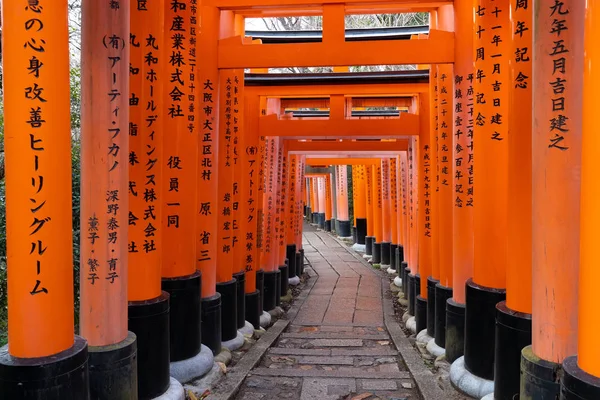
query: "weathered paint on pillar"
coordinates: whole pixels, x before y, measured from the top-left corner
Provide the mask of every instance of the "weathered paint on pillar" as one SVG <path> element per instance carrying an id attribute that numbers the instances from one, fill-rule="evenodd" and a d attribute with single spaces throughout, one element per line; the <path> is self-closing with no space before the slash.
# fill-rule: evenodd
<path id="1" fill-rule="evenodd" d="M 381 243 L 383 240 L 383 225 L 382 221 L 383 215 L 382 183 L 382 168 L 381 163 L 373 166 L 372 191 L 373 204 L 374 224 L 374 234 L 376 243 Z"/>
<path id="2" fill-rule="evenodd" d="M 349 221 L 348 201 L 347 178 L 347 165 L 341 165 L 338 167 L 339 173 L 339 189 L 337 194 L 338 196 L 338 202 L 337 219 L 341 221 Z"/>
<path id="3" fill-rule="evenodd" d="M 510 45 L 509 1 L 480 0 L 475 7 L 475 24 L 480 28 L 474 32 L 474 56 L 475 64 L 474 89 L 475 96 L 474 115 L 474 140 L 476 149 L 474 182 L 477 187 L 477 205 L 474 210 L 474 264 L 473 279 L 476 284 L 491 288 L 504 288 L 506 279 L 507 247 L 508 151 L 508 98 L 509 84 L 508 65 Z"/>
<path id="4" fill-rule="evenodd" d="M 452 213 L 453 233 L 452 237 L 453 299 L 460 304 L 465 304 L 465 283 L 473 274 L 474 253 L 473 196 L 473 178 L 474 170 L 473 147 L 474 94 L 473 87 L 474 74 L 473 53 L 473 33 L 476 29 L 474 23 L 473 2 L 469 0 L 455 0 L 454 7 L 455 17 L 455 47 L 453 113 L 452 164 L 452 180 L 451 184 L 453 204 Z"/>
<path id="5" fill-rule="evenodd" d="M 237 273 L 244 272 L 246 268 L 244 247 L 245 247 L 245 226 L 244 203 L 245 199 L 242 189 L 243 183 L 246 177 L 247 167 L 244 162 L 245 141 L 248 136 L 245 131 L 244 88 L 244 70 L 233 70 L 234 77 L 231 102 L 232 124 L 232 154 L 233 170 L 232 193 L 232 233 L 233 273 Z"/>
<path id="6" fill-rule="evenodd" d="M 534 33 L 536 50 L 532 56 L 533 62 L 532 84 L 533 89 L 532 194 L 533 205 L 532 234 L 533 251 L 532 268 L 532 347 L 535 354 L 545 360 L 560 363 L 567 357 L 577 353 L 577 327 L 578 321 L 577 306 L 580 245 L 580 180 L 582 145 L 581 140 L 583 96 L 584 18 L 584 2 L 570 1 L 539 0 L 534 13 Z"/>
<path id="7" fill-rule="evenodd" d="M 397 194 L 398 190 L 397 161 L 397 157 L 389 158 L 390 190 L 390 199 L 391 203 L 390 212 L 391 236 L 390 241 L 394 244 L 401 244 L 401 241 L 399 239 L 400 225 L 398 222 L 399 207 Z"/>
<path id="8" fill-rule="evenodd" d="M 382 231 L 381 242 L 386 242 L 391 243 L 392 238 L 391 219 L 391 207 L 390 184 L 390 158 L 382 158 L 380 163 L 381 167 L 381 218 L 381 227 Z"/>
<path id="9" fill-rule="evenodd" d="M 189 99 L 193 94 L 190 88 L 190 75 L 193 69 L 186 50 L 188 44 L 190 27 L 189 16 L 190 11 L 188 5 L 174 7 L 170 4 L 165 3 L 164 57 L 168 59 L 165 72 L 169 76 L 177 76 L 176 80 L 165 82 L 164 90 L 165 130 L 163 135 L 162 180 L 163 184 L 162 195 L 162 246 L 166 250 L 162 252 L 162 276 L 166 278 L 178 277 L 191 275 L 196 271 L 194 234 L 195 230 L 195 204 L 197 165 L 197 139 L 194 122 L 193 103 Z"/>
<path id="10" fill-rule="evenodd" d="M 164 6 L 156 2 L 146 4 L 146 7 L 140 8 L 136 2 L 131 2 L 131 22 L 129 88 L 129 188 L 128 257 L 129 272 L 128 287 L 128 301 L 141 301 L 156 298 L 161 295 L 162 219 L 162 209 L 160 205 L 162 185 L 162 161 L 163 121 L 166 115 L 163 103 L 163 72 L 166 56 L 162 51 L 164 46 Z"/>
<path id="11" fill-rule="evenodd" d="M 433 244 L 432 239 L 432 210 L 431 195 L 435 188 L 432 178 L 434 165 L 432 161 L 430 126 L 429 114 L 430 110 L 430 103 L 429 99 L 430 95 L 422 93 L 419 99 L 420 132 L 419 137 L 418 172 L 418 187 L 417 192 L 419 205 L 419 209 L 417 221 L 418 241 L 418 272 L 421 277 L 421 283 L 420 296 L 427 300 L 427 279 L 432 273 Z M 433 82 L 432 75 L 430 75 L 430 86 L 433 86 Z"/>
<path id="12" fill-rule="evenodd" d="M 219 112 L 218 95 L 218 89 L 219 75 L 216 63 L 219 28 L 219 10 L 213 7 L 200 6 L 200 26 L 202 33 L 199 37 L 197 47 L 203 61 L 198 64 L 197 90 L 198 94 L 198 133 L 196 145 L 198 149 L 195 213 L 195 224 L 196 265 L 202 274 L 202 286 L 201 291 L 203 299 L 216 295 L 217 269 L 217 229 L 218 223 L 217 199 L 218 177 L 217 171 L 219 138 L 217 125 Z"/>
<path id="13" fill-rule="evenodd" d="M 437 159 L 438 169 L 438 203 L 437 207 L 438 221 L 437 227 L 438 234 L 439 262 L 438 266 L 439 272 L 438 279 L 443 287 L 452 287 L 452 267 L 453 259 L 452 226 L 453 192 L 454 188 L 452 184 L 452 164 L 453 110 L 452 105 L 453 83 L 453 69 L 451 64 L 438 65 L 438 76 L 437 80 L 438 90 L 437 122 L 438 128 L 438 155 Z M 439 11 L 438 16 L 443 15 Z"/>
<path id="14" fill-rule="evenodd" d="M 356 185 L 356 191 L 354 203 L 354 212 L 355 218 L 366 218 L 366 197 L 365 190 L 366 192 L 365 183 L 365 165 L 352 166 L 352 169 L 356 168 L 357 172 Z"/>
<path id="15" fill-rule="evenodd" d="M 521 260 L 517 263 L 508 261 L 506 275 L 506 303 L 509 308 L 516 311 L 530 314 L 532 285 L 531 275 L 532 227 L 532 181 L 531 170 L 532 140 L 531 136 L 532 126 L 532 65 L 533 61 L 532 39 L 533 31 L 532 18 L 533 6 L 521 7 L 517 0 L 510 1 L 512 32 L 510 74 L 510 114 L 509 126 L 510 132 L 508 154 L 508 192 L 511 198 L 508 202 L 507 243 L 510 259 Z"/>
<path id="16" fill-rule="evenodd" d="M 12 356 L 23 358 L 45 357 L 64 351 L 74 345 L 74 328 L 72 254 L 71 170 L 68 25 L 66 0 L 41 1 L 42 8 L 26 2 L 3 2 L 2 8 L 4 95 L 4 140 L 6 159 L 6 224 L 8 282 L 8 325 L 9 351 Z M 86 284 L 89 267 L 83 264 L 86 274 Z M 106 275 L 108 267 L 104 264 L 102 272 Z"/>
<path id="17" fill-rule="evenodd" d="M 127 287 L 128 271 L 127 267 L 128 219 L 129 201 L 128 197 L 129 155 L 128 133 L 129 119 L 129 57 L 130 9 L 128 4 L 115 10 L 106 2 L 85 1 L 82 7 L 82 37 L 81 186 L 81 229 L 83 233 L 81 243 L 81 278 L 80 332 L 91 346 L 104 346 L 122 342 L 127 336 Z M 40 147 L 32 137 L 32 146 Z"/>
<path id="18" fill-rule="evenodd" d="M 333 208 L 332 201 L 333 201 L 332 196 L 332 192 L 331 175 L 329 172 L 325 177 L 325 220 L 329 222 L 332 218 L 332 206 Z"/>
<path id="19" fill-rule="evenodd" d="M 589 374 L 600 377 L 600 351 L 597 334 L 600 323 L 600 315 L 597 311 L 597 286 L 600 281 L 600 272 L 598 268 L 597 235 L 597 228 L 600 221 L 600 210 L 597 205 L 600 200 L 600 193 L 597 182 L 597 166 L 599 158 L 600 142 L 597 132 L 597 94 L 600 89 L 600 75 L 598 65 L 600 58 L 600 53 L 597 41 L 600 34 L 600 4 L 596 1 L 589 1 L 587 7 L 585 25 L 584 93 L 583 114 L 581 198 L 581 215 L 585 216 L 581 221 L 581 253 L 579 277 L 579 296 L 578 363 L 579 367 Z"/>
<path id="20" fill-rule="evenodd" d="M 373 237 L 375 233 L 375 223 L 374 208 L 373 185 L 373 166 L 371 165 L 364 166 L 365 170 L 366 211 L 367 225 L 367 236 Z"/>
<path id="21" fill-rule="evenodd" d="M 418 184 L 419 174 L 418 169 L 419 159 L 419 139 L 415 137 L 409 139 L 408 160 L 408 171 L 410 207 L 410 225 L 409 229 L 410 235 L 410 259 L 409 266 L 412 274 L 416 274 L 419 273 L 419 254 L 418 256 L 420 238 L 418 226 L 418 212 L 419 208 L 418 199 Z"/>

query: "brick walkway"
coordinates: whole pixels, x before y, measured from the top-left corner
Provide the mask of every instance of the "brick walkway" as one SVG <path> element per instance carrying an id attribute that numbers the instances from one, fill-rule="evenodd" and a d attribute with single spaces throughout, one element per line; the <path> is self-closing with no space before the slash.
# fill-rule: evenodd
<path id="1" fill-rule="evenodd" d="M 326 400 L 349 399 L 420 399 L 415 384 L 393 345 L 383 322 L 381 279 L 376 273 L 359 261 L 344 247 L 326 233 L 306 230 L 304 237 L 305 256 L 312 266 L 307 270 L 316 281 L 301 308 L 286 330 L 269 350 L 259 365 L 249 374 L 236 398 L 242 400 L 277 399 Z"/>

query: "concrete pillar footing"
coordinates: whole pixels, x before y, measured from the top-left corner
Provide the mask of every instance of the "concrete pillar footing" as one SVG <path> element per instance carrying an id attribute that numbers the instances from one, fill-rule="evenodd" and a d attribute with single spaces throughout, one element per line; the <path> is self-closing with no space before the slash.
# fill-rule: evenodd
<path id="1" fill-rule="evenodd" d="M 416 339 L 417 343 L 420 343 L 426 345 L 434 338 L 432 337 L 428 334 L 427 329 L 423 329 L 417 334 Z"/>
<path id="2" fill-rule="evenodd" d="M 412 332 L 410 333 L 416 334 L 416 320 L 414 316 L 411 316 L 406 322 L 406 328 Z"/>
<path id="3" fill-rule="evenodd" d="M 260 317 L 260 327 L 265 328 L 269 327 L 271 324 L 271 316 L 268 312 L 264 311 Z"/>
<path id="4" fill-rule="evenodd" d="M 243 335 L 248 335 L 252 336 L 254 333 L 254 325 L 247 321 L 245 321 L 245 325 L 237 331 Z"/>
<path id="5" fill-rule="evenodd" d="M 396 276 L 393 281 L 393 284 L 398 287 L 402 288 L 402 278 L 400 276 Z"/>
<path id="6" fill-rule="evenodd" d="M 495 400 L 494 398 L 494 394 L 492 393 L 489 394 L 481 398 L 481 400 Z"/>
<path id="7" fill-rule="evenodd" d="M 450 380 L 454 387 L 465 394 L 475 398 L 481 398 L 491 393 L 493 394 L 494 388 L 494 382 L 477 376 L 468 371 L 465 366 L 464 357 L 463 355 L 451 364 L 450 371 Z"/>
<path id="8" fill-rule="evenodd" d="M 435 339 L 433 337 L 427 344 L 426 348 L 428 352 L 437 358 L 443 355 L 445 355 L 445 349 L 439 346 L 435 343 Z"/>
<path id="9" fill-rule="evenodd" d="M 389 265 L 382 265 L 381 267 L 382 269 L 386 269 L 388 274 L 393 275 L 394 275 L 398 272 Z"/>
<path id="10" fill-rule="evenodd" d="M 245 341 L 244 335 L 238 331 L 236 337 L 230 340 L 222 342 L 222 347 L 224 347 L 230 350 L 230 351 L 234 351 L 240 348 L 244 345 Z"/>
<path id="11" fill-rule="evenodd" d="M 297 276 L 293 276 L 295 277 L 289 278 L 288 283 L 290 285 L 295 286 L 299 284 L 300 282 L 300 278 Z"/>
<path id="12" fill-rule="evenodd" d="M 353 250 L 360 253 L 365 253 L 366 251 L 366 246 L 365 244 L 361 244 L 355 243 L 352 247 Z"/>
<path id="13" fill-rule="evenodd" d="M 169 387 L 166 392 L 159 396 L 152 400 L 185 400 L 185 392 L 181 383 L 175 378 L 171 377 L 170 379 L 170 383 Z"/>
<path id="14" fill-rule="evenodd" d="M 205 345 L 201 345 L 201 351 L 194 357 L 184 360 L 173 362 L 170 363 L 170 371 L 171 379 L 175 378 L 178 382 L 186 383 L 201 377 L 211 370 L 214 360 L 213 352 Z"/>

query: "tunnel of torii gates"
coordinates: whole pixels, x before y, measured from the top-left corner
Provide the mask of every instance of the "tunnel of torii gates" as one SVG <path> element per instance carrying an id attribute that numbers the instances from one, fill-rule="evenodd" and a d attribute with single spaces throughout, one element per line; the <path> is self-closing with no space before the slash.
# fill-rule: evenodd
<path id="1" fill-rule="evenodd" d="M 596 167 L 600 158 L 600 136 L 593 134 L 599 81 L 600 0 L 464 0 L 444 1 L 326 0 L 318 3 L 301 0 L 83 0 L 82 41 L 80 305 L 78 335 L 74 334 L 71 150 L 67 0 L 13 0 L 2 2 L 3 71 L 5 120 L 9 343 L 0 353 L 0 399 L 122 399 L 179 398 L 181 383 L 205 374 L 222 346 L 235 348 L 248 330 L 258 329 L 303 271 L 302 229 L 304 216 L 343 237 L 355 236 L 355 248 L 398 275 L 393 281 L 403 289 L 417 332 L 433 337 L 428 347 L 446 352 L 454 385 L 468 394 L 499 399 L 600 399 L 600 314 L 595 309 L 600 273 L 597 234 L 600 214 Z M 344 15 L 429 11 L 430 27 L 395 28 L 391 38 L 372 33 L 355 40 L 346 39 Z M 274 38 L 244 33 L 244 18 L 322 14 L 324 29 L 315 40 L 287 33 Z M 350 74 L 347 65 L 418 65 L 414 71 Z M 268 74 L 268 67 L 334 66 L 333 74 Z"/>

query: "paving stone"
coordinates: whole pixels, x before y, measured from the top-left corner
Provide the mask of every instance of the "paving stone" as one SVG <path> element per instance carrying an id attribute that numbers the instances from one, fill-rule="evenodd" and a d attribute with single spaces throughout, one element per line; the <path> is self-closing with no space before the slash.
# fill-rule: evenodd
<path id="1" fill-rule="evenodd" d="M 397 364 L 381 364 L 379 367 L 379 371 L 382 372 L 392 372 L 399 371 L 399 368 Z"/>
<path id="2" fill-rule="evenodd" d="M 312 356 L 331 356 L 331 349 L 306 349 L 284 348 L 272 348 L 269 350 L 269 354 L 297 356 L 307 355 Z M 345 354 L 338 354 L 341 355 L 347 355 Z M 383 355 L 388 355 L 386 354 L 380 354 Z"/>
<path id="3" fill-rule="evenodd" d="M 383 332 L 369 334 L 365 333 L 361 334 L 360 332 L 342 332 L 336 333 L 322 332 L 301 332 L 299 333 L 284 333 L 280 336 L 284 339 L 280 339 L 280 343 L 286 343 L 282 340 L 293 339 L 352 339 L 375 340 L 389 340 L 389 336 Z"/>
<path id="4" fill-rule="evenodd" d="M 305 379 L 302 387 L 301 400 L 337 400 L 343 397 L 347 396 L 356 391 L 356 381 L 353 379 Z"/>
<path id="5" fill-rule="evenodd" d="M 362 347 L 364 342 L 360 339 L 316 339 L 309 342 L 316 347 Z"/>
<path id="6" fill-rule="evenodd" d="M 361 380 L 363 390 L 382 391 L 397 390 L 398 388 L 397 383 L 392 380 Z"/>
<path id="7" fill-rule="evenodd" d="M 326 365 L 354 365 L 354 361 L 353 357 L 345 357 L 341 356 L 335 357 L 323 357 L 307 356 L 298 357 L 298 363 L 303 364 Z"/>
<path id="8" fill-rule="evenodd" d="M 331 351 L 331 355 L 336 356 L 345 356 L 349 355 L 358 356 L 371 356 L 375 357 L 380 356 L 393 356 L 398 354 L 397 351 L 388 347 L 377 347 L 373 348 L 354 349 L 332 348 Z"/>
<path id="9" fill-rule="evenodd" d="M 258 376 L 285 377 L 311 377 L 334 378 L 352 378 L 375 379 L 410 379 L 410 373 L 406 371 L 385 372 L 379 371 L 364 371 L 363 369 L 356 367 L 341 367 L 337 370 L 330 371 L 326 371 L 314 368 L 305 370 L 299 369 L 272 369 L 260 367 L 252 371 L 252 374 Z M 306 368 L 311 366 L 302 366 Z"/>
<path id="10" fill-rule="evenodd" d="M 265 394 L 251 392 L 247 392 L 243 395 L 242 400 L 259 400 L 267 398 Z"/>

